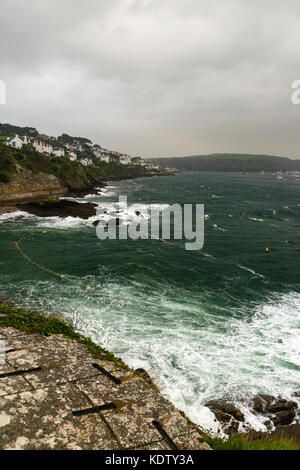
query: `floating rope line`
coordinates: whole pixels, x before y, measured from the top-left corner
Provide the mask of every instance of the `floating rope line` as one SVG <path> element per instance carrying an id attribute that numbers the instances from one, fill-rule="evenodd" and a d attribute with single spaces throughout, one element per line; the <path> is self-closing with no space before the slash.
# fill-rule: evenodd
<path id="1" fill-rule="evenodd" d="M 44 229 L 40 233 L 32 234 L 29 235 L 21 238 L 14 242 L 15 246 L 26 260 L 35 266 L 59 278 L 67 281 L 72 283 L 76 281 L 74 281 L 68 277 L 60 274 L 56 272 L 37 263 L 27 256 L 25 252 L 21 249 L 20 244 L 28 238 L 31 237 L 37 236 L 41 236 L 47 233 Z M 91 289 L 91 287 L 89 286 L 84 285 L 81 283 L 77 283 L 87 291 Z"/>

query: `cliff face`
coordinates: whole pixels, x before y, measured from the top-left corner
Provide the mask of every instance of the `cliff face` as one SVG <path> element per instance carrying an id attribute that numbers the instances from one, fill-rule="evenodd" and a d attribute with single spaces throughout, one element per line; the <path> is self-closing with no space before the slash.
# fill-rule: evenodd
<path id="1" fill-rule="evenodd" d="M 62 186 L 58 178 L 52 175 L 43 173 L 35 174 L 28 170 L 22 168 L 18 166 L 17 169 L 17 173 L 12 177 L 10 182 L 6 184 L 0 183 L 0 204 L 5 205 L 13 205 L 17 203 L 24 202 L 36 199 L 58 196 L 62 196 L 68 192 L 67 188 Z"/>

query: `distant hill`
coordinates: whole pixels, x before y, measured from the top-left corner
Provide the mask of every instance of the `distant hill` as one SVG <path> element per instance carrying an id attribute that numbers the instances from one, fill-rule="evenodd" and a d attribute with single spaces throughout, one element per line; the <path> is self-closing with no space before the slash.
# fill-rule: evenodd
<path id="1" fill-rule="evenodd" d="M 31 127 L 23 127 L 12 125 L 7 123 L 5 124 L 1 124 L 0 122 L 0 136 L 13 136 L 16 134 L 24 136 L 25 135 L 32 137 L 37 137 L 39 134 L 37 130 L 35 128 Z"/>
<path id="2" fill-rule="evenodd" d="M 293 160 L 283 157 L 265 155 L 245 154 L 233 154 L 226 153 L 222 154 L 199 155 L 182 157 L 154 158 L 151 161 L 163 167 L 169 167 L 176 168 L 183 171 L 222 171 L 257 172 L 264 171 L 268 172 L 281 171 L 300 171 L 300 160 Z"/>

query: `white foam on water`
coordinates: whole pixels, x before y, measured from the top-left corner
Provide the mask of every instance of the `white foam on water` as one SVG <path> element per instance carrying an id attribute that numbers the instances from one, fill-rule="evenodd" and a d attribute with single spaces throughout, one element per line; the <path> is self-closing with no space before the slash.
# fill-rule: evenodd
<path id="1" fill-rule="evenodd" d="M 262 222 L 265 220 L 261 218 L 249 217 L 248 217 L 250 220 Z"/>
<path id="2" fill-rule="evenodd" d="M 100 188 L 99 195 L 99 196 L 106 197 L 110 197 L 115 196 L 116 192 L 112 190 L 116 188 L 117 187 L 111 186 L 107 186 L 104 188 Z"/>
<path id="3" fill-rule="evenodd" d="M 227 230 L 225 229 L 220 227 L 216 224 L 213 224 L 213 228 L 219 231 L 224 232 Z"/>
<path id="4" fill-rule="evenodd" d="M 81 228 L 87 225 L 92 227 L 94 222 L 99 219 L 97 216 L 93 216 L 87 219 L 83 219 L 78 217 L 74 217 L 70 216 L 63 218 L 56 216 L 52 217 L 38 217 L 38 221 L 37 226 L 47 228 L 59 229 L 64 230 L 62 229 Z"/>
<path id="5" fill-rule="evenodd" d="M 75 202 L 82 204 L 88 203 L 87 202 L 84 198 L 64 197 L 60 197 L 60 200 L 65 200 Z M 96 197 L 95 195 L 94 197 Z"/>
<path id="6" fill-rule="evenodd" d="M 6 222 L 7 220 L 17 218 L 21 218 L 19 217 L 26 218 L 34 218 L 35 216 L 24 211 L 16 211 L 14 212 L 1 214 L 0 217 L 0 223 Z"/>
<path id="7" fill-rule="evenodd" d="M 97 194 L 88 194 L 84 196 L 84 199 L 97 198 Z"/>
<path id="8" fill-rule="evenodd" d="M 264 278 L 264 276 L 258 273 L 250 268 L 243 266 L 238 264 L 238 267 L 249 272 L 258 277 L 263 278 Z"/>
<path id="9" fill-rule="evenodd" d="M 137 222 L 141 220 L 149 220 L 151 216 L 151 210 L 161 212 L 170 206 L 167 204 L 139 204 L 137 203 L 133 205 L 120 202 L 116 202 L 114 203 L 107 203 L 109 204 L 102 203 L 98 204 L 97 213 L 97 220 L 108 221 L 112 219 L 117 217 L 124 223 L 128 225 L 133 222 Z"/>

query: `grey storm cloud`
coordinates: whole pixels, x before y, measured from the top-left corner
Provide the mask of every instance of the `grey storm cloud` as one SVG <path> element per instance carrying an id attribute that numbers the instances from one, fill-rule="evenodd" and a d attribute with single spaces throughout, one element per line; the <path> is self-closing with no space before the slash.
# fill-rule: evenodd
<path id="1" fill-rule="evenodd" d="M 42 132 L 57 135 L 62 132 L 86 136 L 102 145 L 136 155 L 151 156 L 175 156 L 214 152 L 244 152 L 299 156 L 299 129 L 300 107 L 291 103 L 291 83 L 300 78 L 298 46 L 300 42 L 300 3 L 296 0 L 225 0 L 2 0 L 0 23 L 0 80 L 5 81 L 7 89 L 7 105 L 0 105 L 0 121 L 35 126 Z"/>

